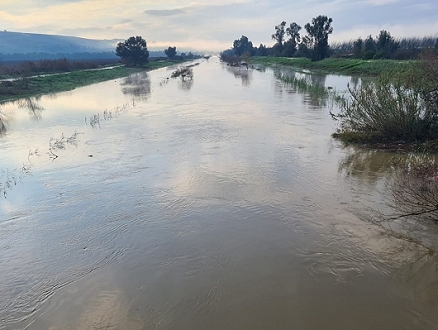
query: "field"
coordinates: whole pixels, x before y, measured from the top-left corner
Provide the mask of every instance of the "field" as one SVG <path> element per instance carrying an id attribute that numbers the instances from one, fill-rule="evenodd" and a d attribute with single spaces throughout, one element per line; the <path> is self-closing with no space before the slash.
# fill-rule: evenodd
<path id="1" fill-rule="evenodd" d="M 110 68 L 105 68 L 98 70 L 81 70 L 47 75 L 28 77 L 20 77 L 15 80 L 4 81 L 0 83 L 0 103 L 14 100 L 25 97 L 54 93 L 71 90 L 75 88 L 91 84 L 118 78 L 125 77 L 136 72 L 147 70 L 151 70 L 175 64 L 175 62 L 167 60 L 151 61 L 147 64 L 141 67 L 134 67 L 118 66 Z"/>
<path id="2" fill-rule="evenodd" d="M 251 57 L 251 63 L 258 64 L 262 64 L 270 66 L 277 65 L 282 65 L 294 67 L 301 69 L 307 69 L 327 73 L 334 73 L 350 75 L 377 76 L 384 72 L 397 71 L 406 71 L 418 65 L 418 61 L 375 60 L 348 59 L 342 58 L 329 58 L 319 61 L 312 61 L 306 58 L 265 57 Z"/>

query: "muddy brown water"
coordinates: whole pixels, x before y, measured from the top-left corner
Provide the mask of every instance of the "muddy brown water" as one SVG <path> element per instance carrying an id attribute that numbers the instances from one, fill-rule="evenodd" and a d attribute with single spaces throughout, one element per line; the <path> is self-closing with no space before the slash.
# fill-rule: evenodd
<path id="1" fill-rule="evenodd" d="M 416 240 L 408 239 L 375 222 L 381 213 L 389 212 L 386 180 L 390 176 L 393 153 L 356 149 L 344 146 L 330 137 L 337 125 L 328 114 L 331 106 L 323 97 L 283 84 L 272 70 L 228 68 L 213 58 L 194 67 L 194 81 L 167 78 L 175 68 L 167 68 L 57 94 L 1 105 L 3 125 L 0 143 L 0 329 L 343 329 L 438 329 L 438 263 L 436 254 L 426 247 L 436 246 L 438 231 L 432 224 L 417 224 L 411 219 L 397 225 Z M 312 82 L 341 89 L 358 80 L 349 77 L 312 75 Z"/>

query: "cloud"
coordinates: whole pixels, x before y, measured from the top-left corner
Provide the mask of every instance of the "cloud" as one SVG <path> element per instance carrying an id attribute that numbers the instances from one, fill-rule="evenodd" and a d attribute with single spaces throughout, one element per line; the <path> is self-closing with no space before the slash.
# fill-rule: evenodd
<path id="1" fill-rule="evenodd" d="M 391 4 L 399 2 L 399 0 L 372 0 L 368 1 L 370 4 L 378 6 L 389 4 Z"/>
<path id="2" fill-rule="evenodd" d="M 333 18 L 334 31 L 329 40 L 343 41 L 376 34 L 382 29 L 389 30 L 393 36 L 420 36 L 431 35 L 437 32 L 436 28 L 438 5 L 434 0 L 421 0 L 415 3 L 409 0 L 296 0 L 289 2 L 282 0 L 263 1 L 259 0 L 224 0 L 219 3 L 213 3 L 209 0 L 164 0 L 159 2 L 150 0 L 137 1 L 127 0 L 114 0 L 109 4 L 107 0 L 1 0 L 0 17 L 2 28 L 11 31 L 71 35 L 93 39 L 125 39 L 132 35 L 141 35 L 150 43 L 167 46 L 175 45 L 180 49 L 183 45 L 195 49 L 209 49 L 218 51 L 231 47 L 234 40 L 246 35 L 255 45 L 264 44 L 272 46 L 271 35 L 274 31 L 274 26 L 285 20 L 288 24 L 295 21 L 302 26 L 318 15 L 325 15 Z M 397 35 L 403 32 L 407 35 Z"/>
<path id="3" fill-rule="evenodd" d="M 184 14 L 186 12 L 182 9 L 173 9 L 169 10 L 145 10 L 144 12 L 149 15 L 154 16 L 171 16 L 180 14 Z"/>

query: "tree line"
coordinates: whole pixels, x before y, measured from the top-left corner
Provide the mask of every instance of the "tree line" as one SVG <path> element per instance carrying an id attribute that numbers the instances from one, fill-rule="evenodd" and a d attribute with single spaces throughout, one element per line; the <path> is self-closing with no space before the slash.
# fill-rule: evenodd
<path id="1" fill-rule="evenodd" d="M 140 36 L 131 36 L 123 42 L 119 42 L 116 47 L 116 55 L 120 57 L 122 62 L 127 65 L 136 66 L 148 63 L 149 53 L 146 40 Z M 190 52 L 188 54 L 184 53 L 177 55 L 177 50 L 176 46 L 170 47 L 164 50 L 165 55 L 170 59 L 193 59 L 200 57 Z"/>
<path id="2" fill-rule="evenodd" d="M 258 47 L 254 47 L 252 42 L 244 35 L 239 39 L 235 40 L 232 48 L 221 53 L 221 57 L 234 56 L 271 56 L 294 57 L 308 57 L 315 61 L 323 59 L 329 56 L 329 51 L 328 36 L 333 33 L 332 18 L 322 15 L 313 18 L 311 22 L 304 25 L 306 34 L 302 36 L 300 32 L 302 28 L 298 23 L 294 22 L 287 25 L 286 20 L 275 26 L 274 32 L 270 37 L 276 42 L 272 47 L 268 47 L 262 44 Z"/>
<path id="3" fill-rule="evenodd" d="M 400 60 L 417 59 L 420 54 L 427 50 L 438 53 L 438 38 L 429 37 L 417 38 L 419 37 L 405 38 L 394 38 L 387 30 L 381 30 L 378 36 L 377 35 L 374 39 L 372 35 L 368 35 L 365 39 L 359 38 L 358 39 L 346 42 L 333 43 L 330 48 L 333 57 L 347 57 L 367 59 L 393 59 Z"/>
<path id="4" fill-rule="evenodd" d="M 364 39 L 360 38 L 347 42 L 337 43 L 333 43 L 329 46 L 328 40 L 329 36 L 333 31 L 332 18 L 322 15 L 313 18 L 311 22 L 304 25 L 305 35 L 301 34 L 302 28 L 298 23 L 294 22 L 288 24 L 284 21 L 274 27 L 274 33 L 270 36 L 276 43 L 271 47 L 261 44 L 257 47 L 244 35 L 239 39 L 234 40 L 233 47 L 220 53 L 223 59 L 237 57 L 263 56 L 286 57 L 307 57 L 314 61 L 318 61 L 331 56 L 367 59 L 414 59 L 426 49 L 433 50 L 438 53 L 438 38 L 427 37 L 423 38 L 409 38 L 395 39 L 388 31 L 384 30 L 380 31 L 379 35 L 374 38 L 371 34 Z"/>

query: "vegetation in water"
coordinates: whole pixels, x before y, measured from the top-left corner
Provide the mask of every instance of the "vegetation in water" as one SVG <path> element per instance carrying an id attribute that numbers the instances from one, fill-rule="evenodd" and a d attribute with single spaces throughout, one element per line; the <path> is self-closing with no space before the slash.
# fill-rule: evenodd
<path id="1" fill-rule="evenodd" d="M 171 76 L 172 78 L 181 77 L 182 80 L 192 80 L 193 78 L 193 70 L 191 67 L 187 66 L 183 66 L 172 72 Z"/>
<path id="2" fill-rule="evenodd" d="M 349 94 L 338 99 L 341 111 L 337 114 L 332 114 L 334 118 L 340 121 L 340 128 L 333 136 L 347 142 L 374 143 L 417 143 L 430 142 L 436 140 L 438 136 L 438 78 L 436 74 L 438 70 L 438 59 L 433 55 L 425 55 L 417 69 L 404 72 L 397 72 L 382 75 L 375 81 L 365 83 L 355 88 L 348 88 Z"/>

